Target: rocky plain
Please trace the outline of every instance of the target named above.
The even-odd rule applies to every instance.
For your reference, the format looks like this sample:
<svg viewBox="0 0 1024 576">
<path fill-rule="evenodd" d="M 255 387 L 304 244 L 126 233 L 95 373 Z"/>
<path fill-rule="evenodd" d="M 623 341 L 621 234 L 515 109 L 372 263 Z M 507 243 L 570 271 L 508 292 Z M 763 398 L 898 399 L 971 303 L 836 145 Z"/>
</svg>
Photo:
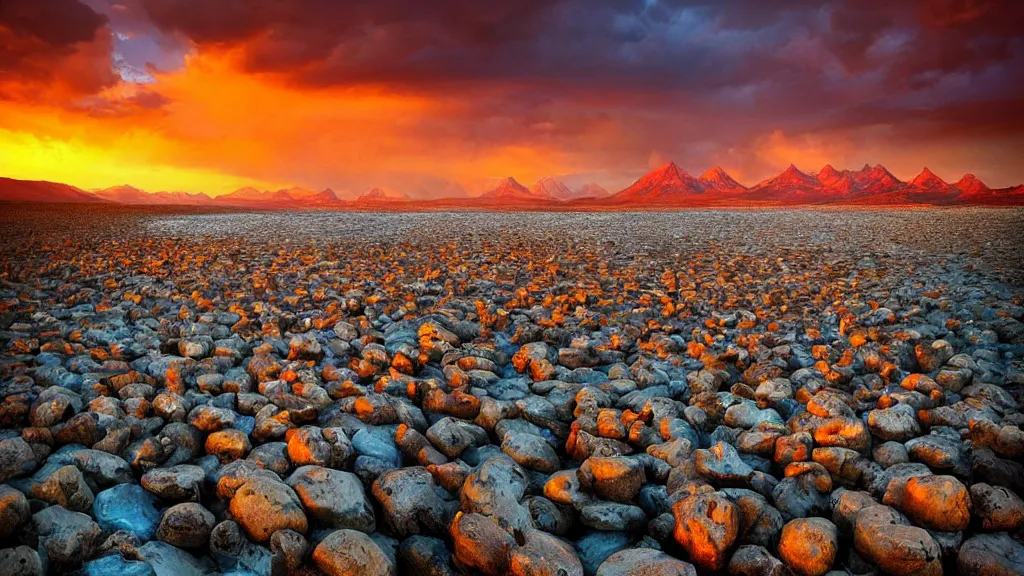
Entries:
<svg viewBox="0 0 1024 576">
<path fill-rule="evenodd" d="M 599 575 L 1024 575 L 1024 209 L 686 211 L 659 213 L 274 213 L 132 208 L 4 205 L 0 215 L 0 575 L 113 575 Z"/>
</svg>

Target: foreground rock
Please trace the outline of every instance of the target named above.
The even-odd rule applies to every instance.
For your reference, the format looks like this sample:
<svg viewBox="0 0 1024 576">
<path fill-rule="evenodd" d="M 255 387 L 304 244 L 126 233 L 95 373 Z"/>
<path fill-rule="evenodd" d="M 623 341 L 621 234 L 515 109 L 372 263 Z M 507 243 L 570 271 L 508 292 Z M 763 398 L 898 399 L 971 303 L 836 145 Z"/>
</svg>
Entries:
<svg viewBox="0 0 1024 576">
<path fill-rule="evenodd" d="M 673 508 L 675 523 L 674 538 L 688 553 L 693 562 L 699 567 L 711 570 L 719 570 L 724 567 L 728 559 L 728 554 L 738 535 L 740 518 L 739 511 L 733 503 L 723 496 L 711 492 L 690 496 L 679 501 Z"/>
<path fill-rule="evenodd" d="M 355 575 L 380 576 L 390 576 L 396 573 L 393 561 L 370 537 L 359 531 L 343 529 L 332 532 L 317 545 L 313 552 L 312 559 L 320 569 L 329 576 L 350 576 Z"/>
<path fill-rule="evenodd" d="M 782 531 L 779 546 L 779 554 L 784 563 L 795 573 L 801 576 L 820 576 L 829 572 L 836 558 L 838 546 L 838 532 L 835 525 L 823 518 L 795 519 L 786 524 Z"/>
<path fill-rule="evenodd" d="M 938 544 L 926 530 L 909 525 L 894 509 L 884 506 L 877 505 L 867 507 L 857 513 L 854 522 L 854 546 L 858 553 L 887 572 L 905 574 L 909 576 L 937 576 L 942 574 L 941 551 Z"/>
</svg>

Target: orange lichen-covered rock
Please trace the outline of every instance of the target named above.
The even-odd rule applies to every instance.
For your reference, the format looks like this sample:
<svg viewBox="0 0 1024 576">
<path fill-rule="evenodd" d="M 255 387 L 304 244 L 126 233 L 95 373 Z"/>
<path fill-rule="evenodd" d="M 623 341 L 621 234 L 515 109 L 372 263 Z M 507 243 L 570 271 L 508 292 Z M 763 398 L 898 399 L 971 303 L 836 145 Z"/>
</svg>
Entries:
<svg viewBox="0 0 1024 576">
<path fill-rule="evenodd" d="M 984 530 L 1012 532 L 1024 527 L 1024 500 L 1008 488 L 1000 486 L 993 486 L 986 483 L 976 483 L 969 488 L 972 500 L 972 509 L 977 518 L 981 518 L 981 526 Z"/>
<path fill-rule="evenodd" d="M 702 344 L 698 342 L 692 341 L 687 344 L 687 354 L 692 358 L 699 358 L 705 353 L 706 347 Z"/>
<path fill-rule="evenodd" d="M 512 536 L 498 525 L 496 521 L 480 514 L 458 512 L 450 524 L 450 535 L 452 539 L 455 558 L 460 564 L 489 576 L 503 576 L 509 572 L 511 561 L 510 555 L 516 547 L 516 543 Z"/>
<path fill-rule="evenodd" d="M 883 503 L 898 508 L 913 520 L 915 524 L 934 530 L 946 532 L 962 531 L 969 526 L 971 514 L 971 496 L 966 487 L 953 476 L 932 476 L 897 478 L 890 482 L 883 498 Z"/>
<path fill-rule="evenodd" d="M 854 417 L 834 417 L 825 420 L 816 426 L 813 430 L 814 441 L 819 445 L 847 448 L 861 452 L 869 451 L 871 444 L 871 437 L 862 420 Z"/>
<path fill-rule="evenodd" d="M 268 541 L 273 533 L 279 530 L 290 529 L 303 534 L 307 531 L 308 525 L 307 519 L 299 498 L 291 488 L 281 482 L 258 476 L 247 481 L 236 490 L 229 503 L 229 509 L 233 518 L 239 523 L 252 540 L 260 543 Z"/>
<path fill-rule="evenodd" d="M 396 445 L 410 458 L 422 465 L 441 465 L 448 462 L 447 457 L 436 449 L 423 434 L 405 424 L 400 424 L 396 430 L 395 437 Z"/>
<path fill-rule="evenodd" d="M 570 544 L 555 536 L 539 530 L 527 529 L 521 533 L 519 545 L 510 555 L 510 576 L 583 576 L 583 566 Z"/>
<path fill-rule="evenodd" d="M 440 414 L 444 414 L 458 418 L 472 420 L 478 415 L 480 408 L 480 399 L 470 394 L 457 390 L 447 394 L 436 388 L 429 391 L 424 398 L 423 403 L 424 409 Z"/>
<path fill-rule="evenodd" d="M 227 429 L 211 433 L 207 438 L 205 442 L 205 449 L 207 454 L 216 455 L 222 463 L 225 463 L 240 459 L 246 456 L 251 449 L 251 444 L 249 438 L 244 432 L 234 429 Z"/>
<path fill-rule="evenodd" d="M 941 551 L 938 544 L 926 530 L 913 526 L 908 526 L 896 511 L 887 506 L 875 505 L 861 509 L 854 518 L 854 545 L 856 552 L 879 567 L 886 573 L 913 576 L 942 576 L 943 572 Z"/>
<path fill-rule="evenodd" d="M 838 531 L 833 523 L 823 518 L 803 518 L 792 520 L 783 527 L 779 544 L 779 556 L 793 572 L 800 576 L 822 576 L 830 570 L 835 560 L 838 546 Z"/>
<path fill-rule="evenodd" d="M 619 457 L 590 457 L 584 461 L 577 473 L 581 488 L 586 491 L 591 491 L 601 498 L 618 502 L 628 503 L 632 501 L 645 482 L 645 474 L 643 466 L 640 461 L 631 458 Z"/>
<path fill-rule="evenodd" d="M 312 559 L 316 566 L 328 576 L 393 576 L 397 573 L 392 559 L 373 539 L 361 532 L 347 529 L 330 532 L 314 549 Z"/>
<path fill-rule="evenodd" d="M 674 533 L 675 539 L 688 553 L 693 562 L 699 567 L 709 570 L 721 570 L 728 560 L 728 553 L 735 542 L 739 533 L 740 522 L 739 511 L 734 503 L 720 493 L 701 493 L 679 500 L 673 507 L 673 513 L 676 523 Z"/>
</svg>

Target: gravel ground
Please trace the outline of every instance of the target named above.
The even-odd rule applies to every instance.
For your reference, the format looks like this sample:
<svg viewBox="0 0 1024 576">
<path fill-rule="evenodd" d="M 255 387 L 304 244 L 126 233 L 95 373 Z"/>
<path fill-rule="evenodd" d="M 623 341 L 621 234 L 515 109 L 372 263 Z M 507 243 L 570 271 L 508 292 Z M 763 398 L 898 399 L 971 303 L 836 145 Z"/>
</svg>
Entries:
<svg viewBox="0 0 1024 576">
<path fill-rule="evenodd" d="M 596 574 L 1024 574 L 1024 366 L 1023 209 L 697 211 L 645 213 L 304 213 L 7 205 L 0 210 L 0 570 L 13 574 Z"/>
</svg>

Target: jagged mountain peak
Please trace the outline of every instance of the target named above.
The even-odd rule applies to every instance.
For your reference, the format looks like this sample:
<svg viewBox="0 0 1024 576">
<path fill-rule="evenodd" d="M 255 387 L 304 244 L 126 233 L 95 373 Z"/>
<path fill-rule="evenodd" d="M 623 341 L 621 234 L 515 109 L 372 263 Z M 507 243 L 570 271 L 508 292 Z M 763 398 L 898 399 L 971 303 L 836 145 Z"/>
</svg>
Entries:
<svg viewBox="0 0 1024 576">
<path fill-rule="evenodd" d="M 961 179 L 954 184 L 954 187 L 967 194 L 983 194 L 991 192 L 991 188 L 973 174 L 969 173 L 964 175 Z"/>
<path fill-rule="evenodd" d="M 490 198 L 523 199 L 528 200 L 547 199 L 551 197 L 545 193 L 541 194 L 533 192 L 529 189 L 520 183 L 513 177 L 509 176 L 499 181 L 497 185 L 484 194 L 483 197 Z"/>
<path fill-rule="evenodd" d="M 539 197 L 550 197 L 555 199 L 564 200 L 573 198 L 574 194 L 570 188 L 557 178 L 548 176 L 538 180 L 531 189 L 531 193 Z"/>
<path fill-rule="evenodd" d="M 929 168 L 925 167 L 916 177 L 909 182 L 910 186 L 920 187 L 943 186 L 948 186 L 950 185 L 932 172 Z"/>
</svg>

